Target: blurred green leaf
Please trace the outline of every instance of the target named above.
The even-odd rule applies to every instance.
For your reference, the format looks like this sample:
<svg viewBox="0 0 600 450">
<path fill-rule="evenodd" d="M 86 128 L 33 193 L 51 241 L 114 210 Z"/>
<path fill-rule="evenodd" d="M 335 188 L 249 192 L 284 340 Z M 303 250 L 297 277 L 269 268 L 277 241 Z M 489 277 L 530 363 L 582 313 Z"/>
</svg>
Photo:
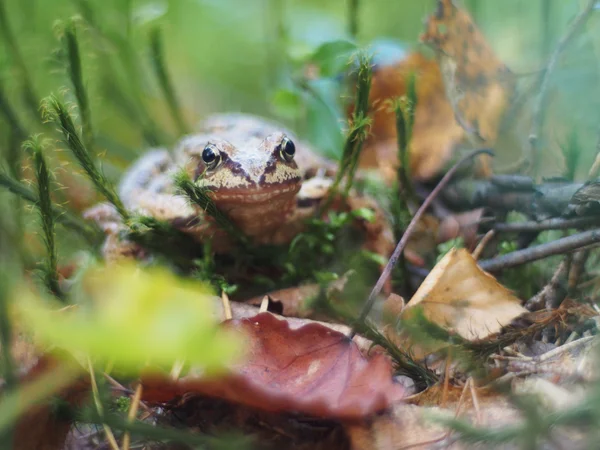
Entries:
<svg viewBox="0 0 600 450">
<path fill-rule="evenodd" d="M 275 114 L 284 118 L 292 120 L 297 119 L 302 115 L 303 103 L 302 93 L 297 90 L 289 89 L 281 89 L 276 91 L 271 101 Z"/>
<path fill-rule="evenodd" d="M 318 47 L 310 58 L 310 62 L 316 64 L 319 68 L 320 76 L 327 78 L 335 76 L 345 71 L 348 66 L 351 56 L 357 49 L 357 45 L 349 41 L 341 40 L 327 42 Z"/>
<path fill-rule="evenodd" d="M 92 311 L 84 307 L 85 299 L 78 298 L 79 307 L 62 311 L 55 305 L 44 301 L 24 286 L 14 296 L 20 300 L 14 305 L 23 324 L 43 342 L 66 350 L 75 355 L 84 355 L 105 363 L 113 363 L 118 370 L 136 373 L 148 364 L 169 370 L 177 361 L 203 366 L 208 370 L 219 370 L 240 354 L 241 342 L 232 335 L 221 330 L 216 319 L 212 314 L 211 292 L 206 285 L 178 278 L 163 268 L 142 269 L 131 264 L 118 265 L 90 270 L 84 281 L 92 300 Z"/>
</svg>

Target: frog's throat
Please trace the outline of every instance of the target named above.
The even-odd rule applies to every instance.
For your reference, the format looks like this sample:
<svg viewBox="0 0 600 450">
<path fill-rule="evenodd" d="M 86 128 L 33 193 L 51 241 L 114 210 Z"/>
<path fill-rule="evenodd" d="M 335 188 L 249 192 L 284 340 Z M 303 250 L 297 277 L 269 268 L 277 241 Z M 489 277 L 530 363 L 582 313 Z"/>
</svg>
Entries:
<svg viewBox="0 0 600 450">
<path fill-rule="evenodd" d="M 300 187 L 299 185 L 287 185 L 273 190 L 241 193 L 213 193 L 213 200 L 218 208 L 246 235 L 250 237 L 262 237 L 274 232 L 286 224 L 296 207 L 296 195 Z"/>
</svg>

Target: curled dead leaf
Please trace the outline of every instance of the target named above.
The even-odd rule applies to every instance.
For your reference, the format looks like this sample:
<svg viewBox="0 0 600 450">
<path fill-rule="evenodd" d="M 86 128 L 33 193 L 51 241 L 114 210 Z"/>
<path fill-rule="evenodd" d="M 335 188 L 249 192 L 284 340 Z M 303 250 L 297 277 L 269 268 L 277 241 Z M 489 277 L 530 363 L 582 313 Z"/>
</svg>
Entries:
<svg viewBox="0 0 600 450">
<path fill-rule="evenodd" d="M 225 327 L 239 330 L 245 333 L 249 350 L 246 361 L 233 367 L 228 375 L 210 378 L 193 371 L 175 381 L 154 375 L 143 377 L 144 400 L 164 402 L 188 393 L 195 393 L 227 400 L 270 412 L 295 411 L 319 417 L 347 420 L 358 420 L 388 408 L 405 396 L 404 388 L 394 382 L 391 364 L 385 356 L 378 354 L 367 360 L 355 344 L 344 335 L 314 322 L 293 330 L 286 320 L 280 320 L 269 313 L 263 313 L 251 318 L 224 322 Z"/>
<path fill-rule="evenodd" d="M 439 0 L 436 13 L 429 16 L 421 41 L 433 47 L 437 58 L 430 59 L 419 53 L 413 53 L 397 63 L 375 68 L 370 96 L 373 113 L 372 134 L 366 143 L 361 162 L 363 167 L 378 166 L 388 180 L 395 180 L 398 161 L 395 116 L 387 101 L 406 95 L 407 91 L 407 81 L 412 72 L 416 75 L 416 88 L 417 100 L 410 152 L 410 167 L 412 176 L 417 179 L 428 180 L 439 174 L 454 156 L 454 151 L 465 144 L 471 147 L 494 147 L 506 112 L 511 102 L 516 83 L 509 69 L 499 59 L 466 10 L 458 7 L 450 0 Z M 478 160 L 475 173 L 480 176 L 490 176 L 491 170 L 489 156 L 483 155 Z"/>
<path fill-rule="evenodd" d="M 451 249 L 431 271 L 403 311 L 402 319 L 408 319 L 417 307 L 421 307 L 424 315 L 430 322 L 456 333 L 467 340 L 476 340 L 483 339 L 498 332 L 521 314 L 528 312 L 510 290 L 498 283 L 495 278 L 481 269 L 467 249 Z"/>
</svg>

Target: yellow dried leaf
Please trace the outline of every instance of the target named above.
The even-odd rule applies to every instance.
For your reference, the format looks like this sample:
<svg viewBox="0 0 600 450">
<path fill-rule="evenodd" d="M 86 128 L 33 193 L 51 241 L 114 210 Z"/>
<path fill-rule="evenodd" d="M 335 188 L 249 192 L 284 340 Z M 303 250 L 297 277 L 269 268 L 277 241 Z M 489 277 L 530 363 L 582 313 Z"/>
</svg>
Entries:
<svg viewBox="0 0 600 450">
<path fill-rule="evenodd" d="M 517 317 L 527 311 L 521 304 L 520 300 L 508 289 L 503 286 L 492 276 L 481 269 L 467 249 L 452 249 L 433 269 L 419 288 L 400 316 L 404 319 L 408 318 L 415 307 L 420 306 L 426 319 L 439 326 L 456 333 L 465 339 L 472 340 L 483 339 L 498 332 Z"/>
</svg>

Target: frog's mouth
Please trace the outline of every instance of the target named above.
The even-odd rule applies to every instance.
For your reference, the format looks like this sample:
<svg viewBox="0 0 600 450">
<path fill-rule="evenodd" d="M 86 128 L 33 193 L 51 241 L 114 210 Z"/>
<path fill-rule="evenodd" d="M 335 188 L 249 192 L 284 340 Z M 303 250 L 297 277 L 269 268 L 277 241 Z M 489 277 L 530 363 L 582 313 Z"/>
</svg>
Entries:
<svg viewBox="0 0 600 450">
<path fill-rule="evenodd" d="M 269 202 L 278 202 L 285 201 L 287 197 L 292 202 L 300 188 L 300 185 L 296 183 L 289 183 L 285 184 L 280 184 L 266 187 L 262 186 L 258 188 L 250 188 L 248 187 L 221 189 L 211 192 L 210 196 L 216 204 L 225 204 L 230 205 L 234 204 L 245 205 L 263 204 Z"/>
</svg>

